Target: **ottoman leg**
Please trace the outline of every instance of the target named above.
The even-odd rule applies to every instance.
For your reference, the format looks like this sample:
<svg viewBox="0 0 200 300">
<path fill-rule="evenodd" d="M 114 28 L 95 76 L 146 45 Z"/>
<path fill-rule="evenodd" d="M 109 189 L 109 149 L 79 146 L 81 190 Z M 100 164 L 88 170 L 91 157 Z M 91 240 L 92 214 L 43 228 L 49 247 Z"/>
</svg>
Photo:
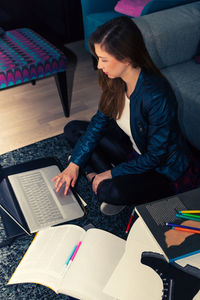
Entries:
<svg viewBox="0 0 200 300">
<path fill-rule="evenodd" d="M 70 113 L 71 99 L 71 95 L 69 95 L 68 87 L 67 82 L 67 76 L 66 72 L 60 72 L 56 74 L 55 75 L 54 77 L 55 79 L 58 91 L 62 105 L 64 113 L 66 117 L 69 117 Z"/>
<path fill-rule="evenodd" d="M 55 79 L 58 91 L 61 101 L 63 108 L 64 113 L 66 117 L 70 117 L 70 111 L 72 95 L 74 76 L 77 63 L 77 58 L 75 54 L 69 49 L 65 47 L 61 49 L 67 58 L 68 63 L 66 71 L 55 74 Z"/>
</svg>

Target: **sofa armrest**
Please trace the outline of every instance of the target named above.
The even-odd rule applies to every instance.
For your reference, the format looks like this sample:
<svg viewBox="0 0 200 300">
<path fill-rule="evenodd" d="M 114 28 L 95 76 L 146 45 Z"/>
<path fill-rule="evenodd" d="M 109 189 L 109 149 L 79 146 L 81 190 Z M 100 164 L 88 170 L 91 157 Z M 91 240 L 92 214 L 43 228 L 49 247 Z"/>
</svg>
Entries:
<svg viewBox="0 0 200 300">
<path fill-rule="evenodd" d="M 191 3 L 197 1 L 195 0 L 161 0 L 163 1 L 157 0 L 153 0 L 146 4 L 141 13 L 141 17 L 143 15 L 145 15 L 158 11 L 170 8 L 177 6 L 186 4 Z"/>
<path fill-rule="evenodd" d="M 82 13 L 83 19 L 83 23 L 85 27 L 85 20 L 87 15 L 89 14 L 102 12 L 107 11 L 114 11 L 114 8 L 118 0 L 81 0 Z"/>
<path fill-rule="evenodd" d="M 141 31 L 147 48 L 153 60 L 159 68 L 162 68 L 186 61 L 191 60 L 195 56 L 200 38 L 200 1 L 168 9 L 135 18 L 134 21 Z"/>
</svg>

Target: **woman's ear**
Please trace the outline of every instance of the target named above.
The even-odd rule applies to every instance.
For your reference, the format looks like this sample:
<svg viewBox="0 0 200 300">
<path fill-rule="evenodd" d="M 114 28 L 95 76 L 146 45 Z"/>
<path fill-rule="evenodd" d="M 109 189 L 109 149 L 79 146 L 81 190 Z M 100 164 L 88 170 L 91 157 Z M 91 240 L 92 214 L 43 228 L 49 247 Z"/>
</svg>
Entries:
<svg viewBox="0 0 200 300">
<path fill-rule="evenodd" d="M 123 63 L 127 65 L 127 66 L 131 64 L 131 63 L 130 59 L 126 58 L 124 60 L 123 58 Z"/>
</svg>

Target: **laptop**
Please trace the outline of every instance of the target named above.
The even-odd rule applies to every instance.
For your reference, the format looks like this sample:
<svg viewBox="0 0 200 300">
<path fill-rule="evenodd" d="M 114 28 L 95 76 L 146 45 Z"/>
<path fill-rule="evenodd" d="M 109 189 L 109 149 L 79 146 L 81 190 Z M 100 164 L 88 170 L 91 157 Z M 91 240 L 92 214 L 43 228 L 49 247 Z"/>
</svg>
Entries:
<svg viewBox="0 0 200 300">
<path fill-rule="evenodd" d="M 55 191 L 55 184 L 52 180 L 60 171 L 57 165 L 51 165 L 40 168 L 8 175 L 8 176 L 1 181 L 0 186 L 1 195 L 0 200 L 0 207 L 22 230 L 28 234 L 31 234 L 40 230 L 43 228 L 67 222 L 84 216 L 85 212 L 83 207 L 80 202 L 77 194 L 71 188 L 66 196 L 64 194 L 64 184 L 58 193 Z"/>
</svg>

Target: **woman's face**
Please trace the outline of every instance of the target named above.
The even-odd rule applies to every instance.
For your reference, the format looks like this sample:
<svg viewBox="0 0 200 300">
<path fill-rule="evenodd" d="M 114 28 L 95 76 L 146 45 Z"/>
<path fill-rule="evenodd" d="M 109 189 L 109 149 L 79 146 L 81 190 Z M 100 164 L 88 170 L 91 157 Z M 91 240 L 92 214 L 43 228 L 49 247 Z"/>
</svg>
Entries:
<svg viewBox="0 0 200 300">
<path fill-rule="evenodd" d="M 96 56 L 98 57 L 98 66 L 97 64 L 98 69 L 102 69 L 102 70 L 110 79 L 119 77 L 124 78 L 122 77 L 126 74 L 129 63 L 127 62 L 123 62 L 118 60 L 113 56 L 104 50 L 103 49 L 100 45 L 101 44 L 94 44 Z"/>
</svg>

